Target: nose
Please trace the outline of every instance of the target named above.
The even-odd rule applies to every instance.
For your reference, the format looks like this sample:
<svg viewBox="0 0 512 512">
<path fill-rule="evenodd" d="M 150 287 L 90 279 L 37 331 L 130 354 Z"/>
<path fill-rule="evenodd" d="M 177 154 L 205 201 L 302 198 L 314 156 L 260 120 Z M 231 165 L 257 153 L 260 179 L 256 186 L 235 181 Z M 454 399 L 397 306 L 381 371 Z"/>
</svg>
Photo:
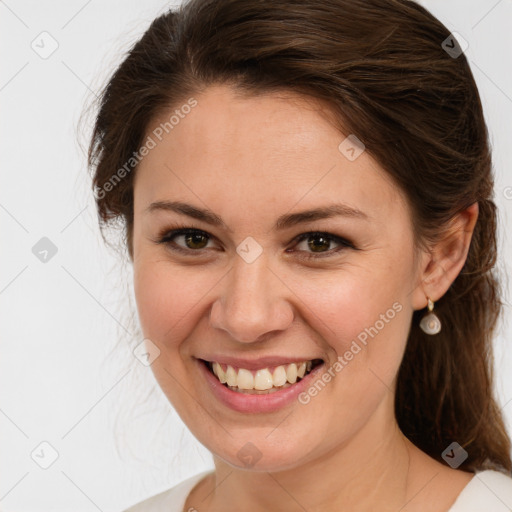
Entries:
<svg viewBox="0 0 512 512">
<path fill-rule="evenodd" d="M 232 269 L 219 284 L 220 288 L 219 296 L 212 305 L 210 316 L 211 325 L 215 328 L 224 330 L 236 341 L 244 343 L 251 343 L 261 341 L 270 333 L 287 329 L 293 321 L 294 317 L 293 307 L 286 295 L 292 293 L 275 272 L 268 265 L 267 260 L 262 253 L 253 263 L 248 263 L 240 257 L 236 257 Z"/>
</svg>

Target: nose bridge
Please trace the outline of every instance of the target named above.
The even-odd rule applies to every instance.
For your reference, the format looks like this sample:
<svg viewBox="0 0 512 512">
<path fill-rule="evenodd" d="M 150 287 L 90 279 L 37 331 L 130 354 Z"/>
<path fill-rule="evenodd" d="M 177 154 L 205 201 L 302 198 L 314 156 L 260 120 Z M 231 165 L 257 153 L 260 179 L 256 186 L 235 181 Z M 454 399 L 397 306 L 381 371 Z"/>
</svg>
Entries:
<svg viewBox="0 0 512 512">
<path fill-rule="evenodd" d="M 222 289 L 221 294 L 212 307 L 211 316 L 211 321 L 214 327 L 226 330 L 236 341 L 249 343 L 258 340 L 265 334 L 271 331 L 286 329 L 293 320 L 293 311 L 283 296 L 283 286 L 270 268 L 267 258 L 262 254 L 250 263 L 237 255 Z"/>
</svg>

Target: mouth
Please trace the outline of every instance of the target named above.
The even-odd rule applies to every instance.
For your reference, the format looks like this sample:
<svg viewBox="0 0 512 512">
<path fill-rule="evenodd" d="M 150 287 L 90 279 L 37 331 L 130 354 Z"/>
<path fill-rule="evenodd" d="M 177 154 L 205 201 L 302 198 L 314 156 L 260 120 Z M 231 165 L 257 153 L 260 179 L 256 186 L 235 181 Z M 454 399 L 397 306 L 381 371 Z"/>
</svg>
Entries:
<svg viewBox="0 0 512 512">
<path fill-rule="evenodd" d="M 275 366 L 269 366 L 258 369 L 249 369 L 236 367 L 213 361 L 208 361 L 200 359 L 201 363 L 205 365 L 208 371 L 223 385 L 232 391 L 247 394 L 270 394 L 287 388 L 299 382 L 316 368 L 325 362 L 321 359 L 315 359 Z"/>
</svg>

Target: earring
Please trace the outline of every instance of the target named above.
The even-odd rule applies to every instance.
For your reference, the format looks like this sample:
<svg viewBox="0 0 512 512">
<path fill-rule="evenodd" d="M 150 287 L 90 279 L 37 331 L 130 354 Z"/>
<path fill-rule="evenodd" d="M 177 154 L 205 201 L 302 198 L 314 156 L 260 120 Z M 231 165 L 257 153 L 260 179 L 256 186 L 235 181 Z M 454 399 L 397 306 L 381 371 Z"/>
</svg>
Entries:
<svg viewBox="0 0 512 512">
<path fill-rule="evenodd" d="M 428 304 L 428 309 L 429 313 L 424 316 L 419 324 L 421 329 L 427 334 L 432 335 L 439 333 L 441 329 L 441 324 L 440 320 L 437 315 L 433 313 L 434 305 L 433 301 L 427 296 Z"/>
</svg>

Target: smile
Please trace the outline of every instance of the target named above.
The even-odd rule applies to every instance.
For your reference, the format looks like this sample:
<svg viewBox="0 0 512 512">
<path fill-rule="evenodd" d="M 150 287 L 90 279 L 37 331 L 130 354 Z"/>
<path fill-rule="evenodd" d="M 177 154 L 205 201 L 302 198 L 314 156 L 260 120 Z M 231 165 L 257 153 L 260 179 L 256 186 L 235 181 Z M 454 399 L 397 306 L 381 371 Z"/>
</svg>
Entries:
<svg viewBox="0 0 512 512">
<path fill-rule="evenodd" d="M 212 374 L 226 387 L 233 391 L 249 394 L 269 394 L 286 388 L 298 382 L 307 375 L 315 368 L 324 362 L 320 359 L 314 359 L 312 360 L 275 366 L 271 366 L 252 370 L 244 368 L 240 368 L 216 362 L 204 361 Z"/>
</svg>

